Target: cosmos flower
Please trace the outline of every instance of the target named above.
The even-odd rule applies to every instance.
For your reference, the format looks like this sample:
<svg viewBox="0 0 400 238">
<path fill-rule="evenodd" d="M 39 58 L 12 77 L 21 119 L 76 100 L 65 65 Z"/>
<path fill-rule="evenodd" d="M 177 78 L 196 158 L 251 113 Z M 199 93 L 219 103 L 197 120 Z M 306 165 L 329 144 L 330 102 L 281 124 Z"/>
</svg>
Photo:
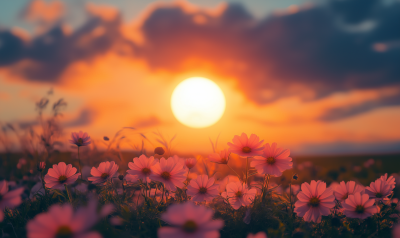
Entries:
<svg viewBox="0 0 400 238">
<path fill-rule="evenodd" d="M 157 162 L 158 161 L 154 160 L 154 157 L 152 156 L 148 158 L 144 155 L 139 155 L 141 156 L 133 158 L 133 163 L 129 161 L 128 167 L 131 169 L 126 172 L 131 175 L 135 175 L 144 182 L 150 183 L 151 181 L 150 176 L 152 173 L 152 166 L 156 164 Z"/>
<path fill-rule="evenodd" d="M 197 160 L 194 158 L 187 158 L 189 159 L 185 159 L 185 164 L 188 169 L 192 169 L 197 163 Z"/>
<path fill-rule="evenodd" d="M 116 162 L 112 161 L 111 162 L 107 161 L 107 162 L 101 162 L 98 168 L 94 167 L 92 167 L 91 171 L 91 175 L 94 177 L 89 177 L 88 180 L 95 184 L 103 183 L 107 181 L 109 179 L 113 178 L 116 173 L 118 170 L 119 166 L 114 163 Z"/>
<path fill-rule="evenodd" d="M 97 212 L 97 201 L 90 200 L 87 207 L 80 208 L 75 212 L 70 204 L 59 205 L 57 204 L 50 207 L 48 211 L 35 216 L 34 218 L 27 223 L 27 238 L 57 238 L 61 237 L 76 238 L 101 238 L 102 236 L 97 232 L 89 230 L 99 221 L 99 219 L 108 215 L 111 211 L 112 206 L 105 205 L 99 215 Z"/>
<path fill-rule="evenodd" d="M 364 187 L 360 185 L 357 185 L 354 181 L 350 181 L 346 183 L 343 180 L 342 182 L 334 188 L 334 195 L 338 201 L 342 201 L 341 202 L 347 199 L 349 195 L 352 195 L 356 193 L 360 193 L 364 191 Z"/>
<path fill-rule="evenodd" d="M 251 157 L 253 156 L 262 155 L 262 150 L 265 148 L 262 146 L 263 140 L 261 141 L 260 142 L 259 137 L 252 133 L 249 139 L 246 134 L 244 133 L 243 132 L 241 136 L 239 136 L 235 135 L 233 139 L 233 144 L 229 142 L 228 144 L 229 148 L 229 151 L 243 157 Z"/>
<path fill-rule="evenodd" d="M 248 189 L 247 185 L 245 183 L 237 182 L 232 182 L 226 185 L 226 194 L 221 195 L 227 197 L 229 201 L 229 202 L 234 209 L 236 210 L 240 208 L 242 206 L 246 206 L 250 205 L 253 201 L 257 192 L 256 193 L 256 189 Z"/>
<path fill-rule="evenodd" d="M 219 193 L 218 189 L 219 185 L 214 184 L 214 178 L 209 179 L 207 175 L 199 175 L 196 180 L 191 180 L 187 188 L 187 194 L 191 196 L 193 201 L 201 202 L 205 200 L 206 201 L 210 201 L 219 194 Z"/>
<path fill-rule="evenodd" d="M 273 143 L 271 147 L 267 142 L 263 151 L 263 156 L 255 156 L 253 160 L 249 165 L 255 168 L 259 174 L 268 174 L 274 176 L 281 176 L 283 171 L 292 168 L 293 163 L 292 162 L 292 158 L 288 156 L 290 155 L 290 150 L 286 149 L 284 150 L 281 148 L 277 148 L 277 143 Z"/>
<path fill-rule="evenodd" d="M 90 138 L 86 132 L 84 133 L 81 131 L 78 132 L 80 133 L 72 132 L 71 135 L 71 140 L 68 141 L 72 144 L 74 144 L 78 146 L 78 147 L 82 146 L 86 146 L 90 144 L 91 143 L 91 139 Z"/>
<path fill-rule="evenodd" d="M 331 189 L 326 189 L 326 182 L 312 180 L 310 185 L 306 182 L 301 185 L 301 190 L 297 196 L 298 200 L 295 204 L 294 212 L 300 217 L 302 217 L 306 221 L 320 222 L 321 218 L 321 215 L 328 216 L 330 213 L 330 209 L 335 206 L 335 198 Z"/>
<path fill-rule="evenodd" d="M 229 159 L 229 151 L 225 149 L 223 150 L 222 150 L 218 153 L 214 153 L 210 155 L 208 157 L 210 161 L 215 163 L 222 164 L 227 164 Z"/>
<path fill-rule="evenodd" d="M 348 217 L 353 218 L 365 219 L 370 216 L 374 214 L 379 212 L 379 210 L 378 206 L 374 205 L 375 201 L 374 199 L 369 199 L 369 198 L 368 194 L 362 194 L 358 192 L 353 194 L 348 196 L 348 197 L 342 205 L 344 209 L 344 215 Z"/>
<path fill-rule="evenodd" d="M 177 163 L 175 163 L 174 159 L 170 157 L 168 160 L 161 158 L 159 163 L 156 163 L 152 168 L 152 174 L 150 175 L 150 179 L 164 183 L 166 189 L 171 191 L 175 191 L 177 187 L 182 188 L 186 179 L 187 170 L 183 168 L 183 161 L 181 160 Z"/>
<path fill-rule="evenodd" d="M 4 218 L 4 212 L 3 212 L 5 208 L 9 208 L 12 209 L 16 207 L 22 203 L 21 194 L 23 193 L 24 189 L 25 188 L 20 188 L 10 191 L 9 190 L 9 186 L 7 181 L 3 180 L 4 181 L 0 181 L 0 222 L 2 222 Z"/>
<path fill-rule="evenodd" d="M 267 234 L 266 236 L 265 232 L 259 232 L 256 234 L 250 234 L 246 237 L 249 238 L 267 238 Z"/>
<path fill-rule="evenodd" d="M 49 169 L 47 174 L 46 174 L 44 179 L 46 184 L 46 187 L 53 189 L 62 189 L 64 188 L 64 184 L 71 184 L 75 182 L 78 178 L 80 174 L 81 173 L 76 173 L 77 169 L 70 164 L 66 165 L 64 162 L 60 162 L 58 165 L 54 163 L 53 168 Z"/>
<path fill-rule="evenodd" d="M 370 182 L 370 186 L 366 187 L 365 192 L 365 193 L 369 195 L 370 198 L 374 198 L 376 201 L 380 201 L 383 202 L 389 200 L 388 196 L 392 193 L 393 188 L 393 181 L 389 180 L 388 182 L 383 176 L 374 182 Z"/>
<path fill-rule="evenodd" d="M 393 191 L 393 189 L 394 189 L 396 185 L 396 181 L 394 177 L 392 176 L 388 177 L 390 178 L 387 177 L 388 175 L 386 172 L 385 175 L 381 176 L 380 179 L 385 182 L 385 184 L 389 185 Z"/>
<path fill-rule="evenodd" d="M 221 193 L 225 192 L 226 194 L 226 188 L 227 184 L 231 183 L 232 182 L 240 182 L 240 180 L 237 176 L 229 175 L 225 177 L 224 178 L 224 179 L 220 181 L 219 181 L 218 185 L 219 183 L 219 189 L 220 193 Z"/>
<path fill-rule="evenodd" d="M 202 206 L 196 206 L 191 202 L 187 202 L 182 204 L 174 204 L 168 207 L 166 212 L 161 215 L 161 219 L 170 225 L 169 227 L 165 226 L 158 229 L 158 237 L 161 238 L 219 238 L 220 236 L 219 230 L 225 225 L 222 219 L 212 220 L 212 218 L 214 213 L 212 209 Z"/>
</svg>

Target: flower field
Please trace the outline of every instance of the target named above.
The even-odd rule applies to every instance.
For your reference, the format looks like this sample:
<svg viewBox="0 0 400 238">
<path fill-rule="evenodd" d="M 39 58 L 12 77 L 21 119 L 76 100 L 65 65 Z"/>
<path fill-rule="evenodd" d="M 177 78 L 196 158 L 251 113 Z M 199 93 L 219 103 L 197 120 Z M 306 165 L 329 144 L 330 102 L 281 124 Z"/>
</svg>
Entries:
<svg viewBox="0 0 400 238">
<path fill-rule="evenodd" d="M 109 149 L 105 151 L 95 149 L 87 132 L 72 133 L 69 143 L 74 147 L 73 153 L 60 153 L 54 150 L 37 150 L 36 154 L 30 153 L 21 154 L 9 153 L 2 154 L 0 192 L 0 228 L 3 237 L 56 238 L 141 237 L 158 237 L 162 238 L 177 237 L 258 237 L 399 237 L 399 210 L 397 206 L 399 190 L 396 186 L 399 182 L 397 155 L 388 155 L 375 159 L 361 156 L 321 158 L 305 158 L 291 159 L 289 149 L 281 148 L 275 143 L 266 143 L 254 134 L 243 134 L 235 136 L 229 144 L 217 148 L 217 142 L 212 144 L 213 154 L 192 158 L 181 157 L 171 153 L 169 142 L 160 135 L 160 145 L 150 152 L 124 153 L 113 148 L 112 144 L 123 134 L 118 132 L 114 139 L 103 138 L 103 142 L 109 145 Z"/>
</svg>

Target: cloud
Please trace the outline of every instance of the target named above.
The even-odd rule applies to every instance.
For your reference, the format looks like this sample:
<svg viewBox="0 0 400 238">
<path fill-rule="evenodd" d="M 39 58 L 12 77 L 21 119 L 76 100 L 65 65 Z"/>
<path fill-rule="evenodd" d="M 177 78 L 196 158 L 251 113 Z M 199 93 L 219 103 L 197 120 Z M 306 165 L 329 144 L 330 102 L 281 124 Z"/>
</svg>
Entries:
<svg viewBox="0 0 400 238">
<path fill-rule="evenodd" d="M 95 119 L 96 115 L 96 112 L 91 109 L 86 108 L 85 110 L 84 108 L 76 118 L 70 120 L 63 123 L 63 126 L 68 127 L 81 127 L 86 126 L 92 124 Z"/>
<path fill-rule="evenodd" d="M 135 128 L 146 128 L 150 127 L 159 126 L 163 124 L 164 124 L 160 119 L 160 118 L 154 115 L 153 115 L 146 118 L 141 119 L 135 122 L 134 125 Z"/>
<path fill-rule="evenodd" d="M 393 2 L 385 5 L 382 0 L 346 0 L 342 1 L 330 1 L 323 5 L 290 8 L 287 12 L 269 15 L 262 19 L 256 19 L 240 4 L 226 4 L 222 10 L 212 12 L 199 8 L 188 7 L 186 3 L 155 5 L 142 21 L 139 28 L 144 42 L 137 43 L 127 38 L 121 29 L 126 27 L 116 10 L 106 6 L 87 5 L 89 19 L 82 27 L 69 34 L 62 23 L 56 25 L 50 30 L 27 43 L 9 30 L 0 31 L 0 67 L 10 67 L 12 72 L 32 81 L 51 82 L 59 82 L 61 76 L 70 65 L 77 61 L 87 62 L 109 51 L 113 51 L 125 56 L 143 59 L 151 70 L 162 70 L 173 73 L 202 72 L 237 81 L 237 87 L 252 101 L 262 106 L 287 97 L 297 96 L 306 101 L 318 101 L 338 92 L 348 93 L 354 90 L 369 90 L 400 86 L 400 51 L 400 47 L 395 47 L 400 40 L 400 2 Z M 374 101 L 363 102 L 335 108 L 326 108 L 319 119 L 326 121 L 342 119 L 383 106 L 400 104 L 400 96 L 396 94 L 389 97 L 382 96 Z"/>
<path fill-rule="evenodd" d="M 29 2 L 21 14 L 21 17 L 26 20 L 40 24 L 51 24 L 61 19 L 66 12 L 65 6 L 63 2 L 57 0 L 49 2 L 42 0 L 34 0 Z"/>
</svg>

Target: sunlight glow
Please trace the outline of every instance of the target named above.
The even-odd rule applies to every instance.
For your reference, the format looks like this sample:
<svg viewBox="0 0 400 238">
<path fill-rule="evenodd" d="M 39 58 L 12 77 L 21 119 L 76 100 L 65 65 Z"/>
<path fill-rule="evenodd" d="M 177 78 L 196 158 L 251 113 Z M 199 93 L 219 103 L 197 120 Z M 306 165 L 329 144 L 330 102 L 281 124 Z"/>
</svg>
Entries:
<svg viewBox="0 0 400 238">
<path fill-rule="evenodd" d="M 171 99 L 171 107 L 174 115 L 178 121 L 187 126 L 195 128 L 202 128 L 210 126 L 216 123 L 222 116 L 225 110 L 225 98 L 223 93 L 219 86 L 209 79 L 200 77 L 192 77 L 181 82 L 174 90 Z"/>
</svg>

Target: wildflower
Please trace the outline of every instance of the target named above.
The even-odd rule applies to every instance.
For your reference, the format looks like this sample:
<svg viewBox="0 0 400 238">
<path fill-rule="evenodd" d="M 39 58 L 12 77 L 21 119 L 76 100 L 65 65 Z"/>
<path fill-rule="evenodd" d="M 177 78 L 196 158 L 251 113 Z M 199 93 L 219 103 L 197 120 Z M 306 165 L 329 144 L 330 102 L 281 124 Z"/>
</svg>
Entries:
<svg viewBox="0 0 400 238">
<path fill-rule="evenodd" d="M 379 201 L 383 202 L 389 200 L 388 196 L 391 194 L 394 187 L 393 181 L 390 179 L 394 177 L 389 178 L 387 181 L 383 175 L 382 177 L 378 179 L 374 182 L 371 182 L 369 187 L 366 187 L 365 193 L 368 194 L 370 198 L 373 198 L 377 201 Z"/>
<path fill-rule="evenodd" d="M 292 162 L 292 158 L 288 156 L 290 155 L 290 150 L 286 149 L 284 150 L 281 148 L 277 148 L 277 143 L 273 143 L 271 147 L 267 142 L 263 151 L 263 156 L 255 156 L 253 161 L 249 165 L 255 168 L 259 174 L 268 174 L 274 176 L 281 176 L 283 171 L 292 168 L 293 163 Z"/>
<path fill-rule="evenodd" d="M 266 236 L 265 232 L 257 232 L 259 233 L 252 235 L 254 234 L 250 234 L 246 237 L 249 238 L 267 238 L 267 234 Z"/>
<path fill-rule="evenodd" d="M 0 181 L 0 222 L 2 222 L 4 218 L 4 212 L 3 212 L 5 208 L 9 208 L 12 209 L 16 207 L 22 203 L 21 194 L 23 193 L 24 189 L 25 188 L 20 188 L 10 191 L 9 190 L 9 186 L 7 181 L 3 180 L 4 181 Z"/>
<path fill-rule="evenodd" d="M 210 161 L 215 163 L 222 164 L 227 164 L 229 159 L 229 151 L 225 149 L 223 150 L 222 150 L 218 153 L 214 153 L 210 155 L 208 157 Z"/>
<path fill-rule="evenodd" d="M 250 205 L 253 201 L 255 197 L 256 193 L 256 189 L 248 189 L 247 185 L 243 183 L 239 182 L 233 182 L 226 185 L 226 196 L 229 200 L 229 202 L 234 209 L 236 210 L 240 208 L 242 206 L 246 206 Z"/>
<path fill-rule="evenodd" d="M 193 168 L 197 163 L 197 160 L 194 158 L 189 158 L 185 160 L 185 164 L 186 166 L 189 170 Z"/>
<path fill-rule="evenodd" d="M 394 177 L 392 176 L 391 175 L 388 179 L 387 176 L 388 176 L 387 173 L 379 178 L 391 187 L 391 189 L 394 189 L 396 185 L 396 181 Z"/>
<path fill-rule="evenodd" d="M 207 175 L 199 175 L 196 180 L 191 180 L 187 188 L 187 194 L 191 196 L 193 201 L 201 202 L 205 200 L 206 201 L 210 201 L 219 194 L 218 189 L 218 185 L 214 184 L 214 178 L 209 179 Z"/>
<path fill-rule="evenodd" d="M 89 177 L 88 180 L 95 184 L 103 183 L 107 181 L 109 179 L 113 178 L 116 173 L 118 170 L 119 166 L 114 163 L 116 162 L 112 161 L 111 162 L 107 161 L 107 162 L 101 162 L 98 168 L 94 167 L 92 167 L 91 171 L 91 175 L 94 177 Z"/>
<path fill-rule="evenodd" d="M 97 213 L 97 202 L 90 202 L 87 208 L 80 208 L 75 212 L 70 204 L 58 205 L 54 205 L 49 208 L 48 212 L 42 213 L 36 216 L 27 223 L 27 238 L 33 238 L 43 237 L 50 238 L 70 237 L 89 238 L 101 238 L 102 236 L 97 232 L 89 230 L 97 223 L 101 215 Z"/>
<path fill-rule="evenodd" d="M 356 193 L 360 193 L 363 192 L 364 188 L 360 185 L 357 185 L 354 181 L 350 181 L 346 183 L 343 180 L 339 185 L 335 187 L 334 191 L 334 195 L 338 201 L 342 201 L 341 202 L 347 199 L 349 195 L 352 195 Z"/>
<path fill-rule="evenodd" d="M 167 161 L 165 158 L 161 158 L 159 163 L 156 163 L 152 168 L 152 172 L 154 172 L 150 175 L 150 179 L 158 181 L 164 183 L 166 189 L 168 190 L 175 191 L 177 187 L 181 188 L 185 185 L 183 183 L 186 179 L 186 175 L 187 171 L 183 168 L 183 161 L 179 161 L 177 164 L 171 156 Z"/>
<path fill-rule="evenodd" d="M 220 237 L 219 231 L 225 225 L 222 219 L 212 220 L 212 217 L 214 213 L 212 209 L 201 206 L 196 206 L 191 202 L 187 202 L 182 204 L 175 204 L 168 207 L 166 212 L 161 215 L 161 219 L 172 226 L 170 227 L 163 227 L 158 229 L 158 238 L 169 238 L 173 237 L 180 238 L 188 237 L 205 238 L 216 238 Z"/>
<path fill-rule="evenodd" d="M 86 132 L 84 133 L 81 131 L 78 132 L 80 133 L 72 132 L 71 135 L 72 140 L 69 140 L 70 143 L 73 144 L 77 145 L 78 147 L 82 146 L 86 146 L 90 144 L 91 143 L 91 139 L 90 138 Z"/>
<path fill-rule="evenodd" d="M 229 149 L 229 151 L 243 157 L 250 157 L 258 155 L 261 155 L 264 148 L 264 147 L 260 145 L 263 143 L 263 139 L 261 142 L 259 139 L 259 137 L 252 133 L 249 139 L 246 134 L 242 133 L 240 137 L 236 135 L 234 136 L 233 141 L 233 145 L 232 143 L 228 143 Z"/>
<path fill-rule="evenodd" d="M 299 217 L 303 217 L 305 221 L 321 222 L 321 215 L 328 216 L 330 213 L 330 209 L 335 206 L 334 198 L 335 198 L 331 189 L 326 189 L 326 182 L 312 180 L 310 185 L 306 182 L 301 185 L 301 190 L 297 196 L 298 200 L 295 204 L 295 208 L 294 211 Z"/>
<path fill-rule="evenodd" d="M 133 175 L 137 175 L 138 179 L 142 179 L 143 182 L 151 183 L 150 175 L 152 174 L 152 168 L 157 162 L 158 161 L 154 160 L 154 157 L 152 156 L 148 158 L 144 155 L 140 155 L 139 157 L 136 157 L 132 160 L 135 162 L 129 162 L 128 166 L 131 170 L 127 170 L 127 173 Z"/>
<path fill-rule="evenodd" d="M 226 188 L 227 184 L 228 184 L 232 182 L 240 182 L 240 180 L 237 176 L 229 175 L 227 176 L 226 176 L 223 180 L 219 182 L 219 189 L 220 193 L 222 193 L 226 191 Z"/>
<path fill-rule="evenodd" d="M 46 166 L 46 163 L 44 162 L 39 162 L 37 165 L 37 169 L 40 173 L 41 172 L 45 169 Z"/>
<path fill-rule="evenodd" d="M 355 218 L 364 219 L 374 214 L 379 212 L 379 208 L 375 204 L 374 205 L 375 201 L 374 199 L 369 199 L 369 198 L 368 194 L 362 194 L 358 192 L 349 196 L 342 205 L 344 209 L 344 215 L 351 218 Z"/>
<path fill-rule="evenodd" d="M 77 169 L 70 164 L 66 165 L 64 162 L 60 162 L 58 165 L 54 164 L 53 166 L 54 167 L 49 169 L 47 174 L 46 174 L 44 180 L 45 178 L 46 187 L 54 189 L 63 189 L 64 184 L 71 184 L 75 182 L 78 178 L 80 174 L 81 173 L 76 173 Z"/>
<path fill-rule="evenodd" d="M 165 150 L 161 147 L 156 147 L 154 151 L 155 154 L 159 155 L 163 155 L 165 152 Z"/>
</svg>

